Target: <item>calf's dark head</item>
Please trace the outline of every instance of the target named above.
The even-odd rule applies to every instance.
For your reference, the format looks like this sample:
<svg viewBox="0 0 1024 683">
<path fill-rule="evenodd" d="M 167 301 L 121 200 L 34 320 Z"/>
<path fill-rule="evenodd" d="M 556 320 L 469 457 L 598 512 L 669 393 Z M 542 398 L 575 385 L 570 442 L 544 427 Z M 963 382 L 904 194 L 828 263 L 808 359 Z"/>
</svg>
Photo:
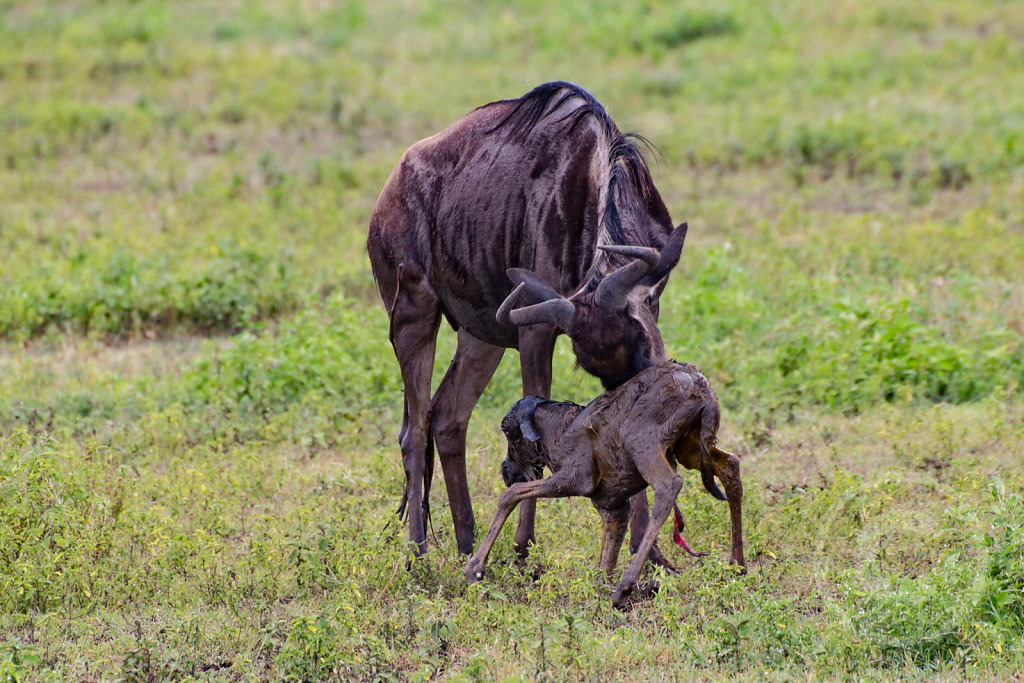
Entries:
<svg viewBox="0 0 1024 683">
<path fill-rule="evenodd" d="M 635 260 L 603 276 L 595 276 L 569 298 L 564 298 L 533 272 L 521 269 L 508 269 L 508 276 L 517 286 L 497 311 L 498 321 L 519 326 L 543 323 L 551 324 L 570 337 L 580 367 L 600 379 L 606 390 L 617 387 L 648 367 L 667 359 L 663 340 L 657 325 L 660 297 L 671 271 L 679 261 L 688 226 L 684 223 L 671 232 L 662 251 L 650 247 L 619 245 L 600 245 L 598 249 Z M 515 308 L 522 293 L 531 304 Z"/>
<path fill-rule="evenodd" d="M 516 402 L 502 420 L 501 428 L 506 437 L 508 445 L 506 458 L 501 465 L 502 477 L 507 487 L 515 483 L 540 479 L 543 473 L 544 461 L 542 454 L 543 442 L 533 423 L 533 416 L 537 407 L 543 400 L 537 397 L 528 397 Z"/>
<path fill-rule="evenodd" d="M 507 455 L 501 466 L 502 477 L 507 487 L 520 482 L 541 479 L 545 465 L 550 468 L 554 465 L 549 456 L 549 450 L 583 408 L 574 403 L 555 401 L 533 396 L 518 400 L 510 409 L 500 424 L 508 443 Z"/>
</svg>

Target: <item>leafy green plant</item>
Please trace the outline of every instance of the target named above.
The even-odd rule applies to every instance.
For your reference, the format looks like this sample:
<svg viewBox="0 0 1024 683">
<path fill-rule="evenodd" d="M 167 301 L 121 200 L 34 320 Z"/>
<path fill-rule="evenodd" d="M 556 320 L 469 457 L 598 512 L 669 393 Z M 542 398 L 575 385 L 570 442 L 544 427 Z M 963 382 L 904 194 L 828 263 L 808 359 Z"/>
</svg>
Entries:
<svg viewBox="0 0 1024 683">
<path fill-rule="evenodd" d="M 724 634 L 723 645 L 719 652 L 719 657 L 723 659 L 732 659 L 737 672 L 742 671 L 744 641 L 748 638 L 751 627 L 749 616 L 744 615 L 720 616 L 719 621 Z"/>
<path fill-rule="evenodd" d="M 310 308 L 272 330 L 257 330 L 260 334 L 249 332 L 236 336 L 228 349 L 200 363 L 187 374 L 186 401 L 209 403 L 245 413 L 260 415 L 270 411 L 276 411 L 314 395 L 327 398 L 340 410 L 353 414 L 361 408 L 371 407 L 394 396 L 400 382 L 390 365 L 367 361 L 372 358 L 386 358 L 390 352 L 386 328 L 373 322 L 387 322 L 382 315 L 366 320 L 365 312 L 341 294 L 330 297 L 322 309 Z"/>
<path fill-rule="evenodd" d="M 37 336 L 50 329 L 70 329 L 80 332 L 119 336 L 159 328 L 185 327 L 202 332 L 230 330 L 289 309 L 296 303 L 287 261 L 278 257 L 271 258 L 254 249 L 222 244 L 215 249 L 216 256 L 199 269 L 183 269 L 169 261 L 164 254 L 140 259 L 129 251 L 93 252 L 85 248 L 59 266 L 51 264 L 20 278 L 0 294 L 0 336 L 19 338 Z"/>
<path fill-rule="evenodd" d="M 0 679 L 6 683 L 19 683 L 28 679 L 28 675 L 32 669 L 40 664 L 40 659 L 34 647 L 23 643 L 17 639 L 0 642 Z"/>
<path fill-rule="evenodd" d="M 293 620 L 289 633 L 277 656 L 277 663 L 282 669 L 286 680 L 307 681 L 323 680 L 331 673 L 336 663 L 337 653 L 335 645 L 336 633 L 329 619 L 322 615 L 318 617 L 299 617 Z"/>
<path fill-rule="evenodd" d="M 1007 492 L 1001 482 L 990 487 L 993 501 L 989 512 L 992 516 L 990 529 L 983 534 L 980 543 L 987 551 L 987 564 L 973 587 L 976 602 L 975 613 L 977 617 L 992 624 L 1003 634 L 1005 644 L 1012 643 L 1024 633 L 1024 518 L 1021 495 Z"/>
</svg>

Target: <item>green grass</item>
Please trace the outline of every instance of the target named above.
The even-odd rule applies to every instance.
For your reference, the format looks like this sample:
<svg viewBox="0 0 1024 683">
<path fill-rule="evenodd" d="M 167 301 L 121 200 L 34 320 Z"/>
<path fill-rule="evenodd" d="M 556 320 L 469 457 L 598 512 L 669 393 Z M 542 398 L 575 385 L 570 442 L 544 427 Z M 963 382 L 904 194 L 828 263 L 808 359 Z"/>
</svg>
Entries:
<svg viewBox="0 0 1024 683">
<path fill-rule="evenodd" d="M 976 679 L 1008 679 L 1024 669 L 1024 399 L 1024 98 L 1024 11 L 1009 2 L 751 3 L 501 3 L 131 2 L 0 2 L 0 679 L 383 680 Z M 680 500 L 693 546 L 713 552 L 701 562 L 670 552 L 684 572 L 627 614 L 610 608 L 611 583 L 596 571 L 600 523 L 586 500 L 541 503 L 533 580 L 513 566 L 511 530 L 498 539 L 486 582 L 465 586 L 442 482 L 435 482 L 429 556 L 413 578 L 393 514 L 403 487 L 397 443 L 402 388 L 362 243 L 374 200 L 402 150 L 484 102 L 517 95 L 554 78 L 577 81 L 598 96 L 623 128 L 644 133 L 661 150 L 652 172 L 675 218 L 690 224 L 689 244 L 662 300 L 662 330 L 671 355 L 702 367 L 723 401 L 722 443 L 743 457 L 748 576 L 727 567 L 728 514 L 688 475 Z M 495 510 L 504 445 L 496 424 L 519 392 L 517 355 L 509 351 L 469 425 L 469 479 L 480 532 Z M 554 396 L 586 402 L 601 388 L 578 370 L 564 338 L 556 348 Z M 434 376 L 438 382 L 454 349 L 453 334 L 442 333 Z"/>
</svg>

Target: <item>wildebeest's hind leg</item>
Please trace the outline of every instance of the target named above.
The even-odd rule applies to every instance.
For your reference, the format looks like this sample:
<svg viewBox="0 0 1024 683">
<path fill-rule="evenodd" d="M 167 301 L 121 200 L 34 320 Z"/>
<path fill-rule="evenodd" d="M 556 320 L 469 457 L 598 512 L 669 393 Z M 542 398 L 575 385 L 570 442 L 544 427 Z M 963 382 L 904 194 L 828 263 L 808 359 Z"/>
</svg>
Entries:
<svg viewBox="0 0 1024 683">
<path fill-rule="evenodd" d="M 426 551 L 426 514 L 427 501 L 424 496 L 429 495 L 428 466 L 428 412 L 430 396 L 430 384 L 435 352 L 436 337 L 440 320 L 440 304 L 426 281 L 407 273 L 400 279 L 390 315 L 391 319 L 392 342 L 400 368 L 404 387 L 404 405 L 402 425 L 399 434 L 405 477 L 404 503 L 407 507 L 411 551 L 418 557 Z"/>
<path fill-rule="evenodd" d="M 630 516 L 630 506 L 627 504 L 615 509 L 597 508 L 603 520 L 603 532 L 602 545 L 599 564 L 599 568 L 607 572 L 610 578 L 615 568 L 629 522 Z"/>
<path fill-rule="evenodd" d="M 430 417 L 431 431 L 441 463 L 453 519 L 458 550 L 462 555 L 472 554 L 474 539 L 474 519 L 466 472 L 466 438 L 467 426 L 473 409 L 493 375 L 505 350 L 481 341 L 463 330 L 458 331 L 458 346 L 454 357 L 430 404 Z"/>
</svg>

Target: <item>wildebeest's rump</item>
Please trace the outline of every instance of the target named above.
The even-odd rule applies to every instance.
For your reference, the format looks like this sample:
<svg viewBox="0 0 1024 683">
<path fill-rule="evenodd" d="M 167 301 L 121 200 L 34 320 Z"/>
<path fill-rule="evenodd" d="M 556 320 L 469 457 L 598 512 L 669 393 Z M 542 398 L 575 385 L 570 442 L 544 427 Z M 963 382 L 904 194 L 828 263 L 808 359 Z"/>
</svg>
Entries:
<svg viewBox="0 0 1024 683">
<path fill-rule="evenodd" d="M 666 356 L 657 324 L 658 301 L 682 249 L 686 225 L 674 230 L 635 136 L 622 134 L 594 96 L 574 84 L 558 82 L 541 85 L 520 98 L 483 105 L 439 133 L 410 147 L 390 176 L 373 211 L 367 243 L 373 273 L 390 319 L 390 336 L 401 370 L 404 387 L 403 419 L 399 437 L 407 482 L 400 511 L 408 511 L 413 553 L 424 552 L 434 444 L 441 460 L 460 553 L 472 552 L 474 523 L 465 470 L 465 431 L 471 413 L 501 359 L 504 348 L 519 348 L 524 395 L 549 396 L 555 336 L 565 332 L 572 340 L 579 365 L 613 388 Z M 458 348 L 448 371 L 431 400 L 430 381 L 437 333 L 442 315 L 458 333 Z M 533 537 L 533 505 L 524 505 L 516 542 L 523 554 Z M 495 315 L 515 283 L 520 285 L 519 308 L 497 321 Z"/>
<path fill-rule="evenodd" d="M 507 517 L 519 502 L 544 497 L 588 496 L 604 520 L 600 568 L 613 572 L 625 533 L 631 499 L 650 485 L 655 493 L 652 514 L 638 550 L 612 598 L 615 605 L 621 607 L 637 581 L 641 567 L 659 530 L 673 509 L 683 481 L 675 472 L 676 464 L 700 471 L 704 486 L 717 498 L 728 499 L 732 526 L 731 561 L 745 567 L 741 521 L 742 489 L 738 457 L 716 448 L 715 442 L 720 419 L 718 399 L 706 378 L 693 365 L 667 361 L 644 370 L 627 383 L 598 397 L 586 407 L 531 397 L 519 400 L 503 419 L 502 428 L 508 440 L 508 453 L 501 472 L 509 489 L 501 496 L 495 520 L 476 554 L 470 560 L 465 573 L 470 582 L 482 578 L 487 556 Z M 717 475 L 727 491 L 723 495 L 713 480 Z M 539 479 L 544 467 L 554 472 L 548 479 Z M 676 531 L 681 530 L 683 524 L 677 509 Z"/>
</svg>

